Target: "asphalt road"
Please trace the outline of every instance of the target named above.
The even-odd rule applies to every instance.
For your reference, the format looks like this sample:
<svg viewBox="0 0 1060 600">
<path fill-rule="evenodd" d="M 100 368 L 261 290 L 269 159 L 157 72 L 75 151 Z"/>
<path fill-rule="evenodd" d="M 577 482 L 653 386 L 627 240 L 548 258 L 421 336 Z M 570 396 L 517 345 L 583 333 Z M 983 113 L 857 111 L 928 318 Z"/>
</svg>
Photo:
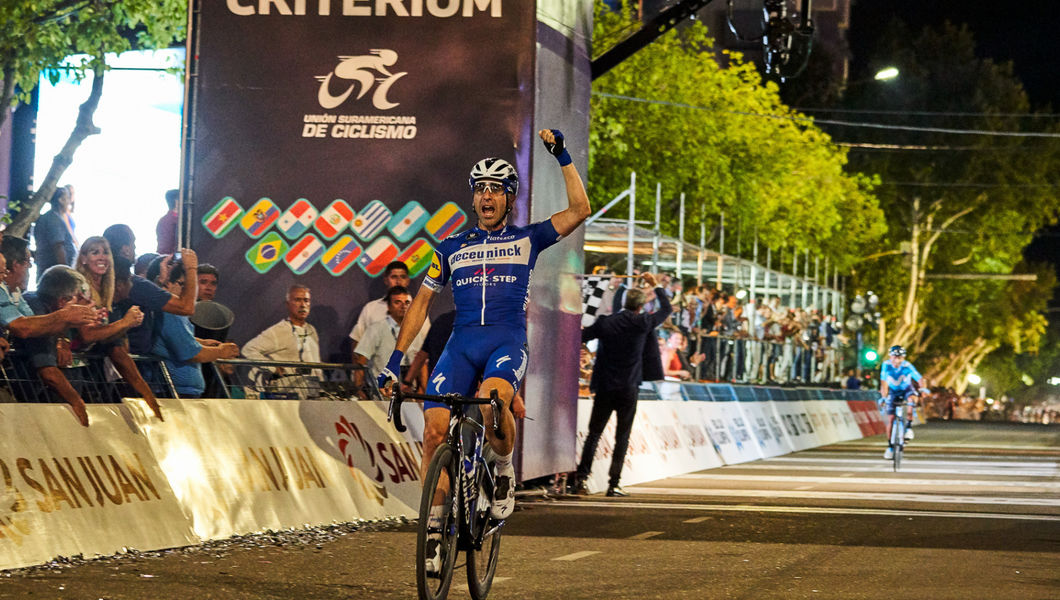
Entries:
<svg viewBox="0 0 1060 600">
<path fill-rule="evenodd" d="M 501 563 L 490 598 L 754 598 L 797 598 L 1060 599 L 1060 427 L 938 423 L 920 427 L 898 474 L 882 457 L 882 440 L 875 438 L 630 487 L 629 498 L 524 496 L 503 537 Z M 154 599 L 415 598 L 413 524 L 398 524 L 306 541 L 261 537 L 133 557 L 110 558 L 72 567 L 37 568 L 0 575 L 0 598 Z M 468 598 L 461 568 L 449 598 Z"/>
</svg>

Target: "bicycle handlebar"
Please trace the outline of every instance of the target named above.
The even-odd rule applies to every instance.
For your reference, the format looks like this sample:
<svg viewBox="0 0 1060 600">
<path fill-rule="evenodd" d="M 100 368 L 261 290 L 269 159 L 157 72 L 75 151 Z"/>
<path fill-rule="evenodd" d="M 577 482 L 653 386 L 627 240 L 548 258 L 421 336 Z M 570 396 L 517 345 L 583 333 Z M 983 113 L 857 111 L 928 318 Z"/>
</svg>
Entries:
<svg viewBox="0 0 1060 600">
<path fill-rule="evenodd" d="M 400 384 L 396 383 L 391 387 L 391 395 L 387 415 L 388 422 L 393 422 L 396 430 L 400 432 L 405 432 L 407 428 L 402 421 L 400 409 L 402 403 L 407 399 L 432 401 L 441 403 L 453 407 L 460 405 L 482 405 L 489 404 L 493 408 L 492 412 L 493 430 L 496 437 L 502 440 L 506 437 L 501 429 L 499 415 L 503 407 L 496 389 L 491 390 L 489 398 L 468 397 L 458 394 L 431 395 L 427 394 L 405 393 L 400 390 Z"/>
</svg>

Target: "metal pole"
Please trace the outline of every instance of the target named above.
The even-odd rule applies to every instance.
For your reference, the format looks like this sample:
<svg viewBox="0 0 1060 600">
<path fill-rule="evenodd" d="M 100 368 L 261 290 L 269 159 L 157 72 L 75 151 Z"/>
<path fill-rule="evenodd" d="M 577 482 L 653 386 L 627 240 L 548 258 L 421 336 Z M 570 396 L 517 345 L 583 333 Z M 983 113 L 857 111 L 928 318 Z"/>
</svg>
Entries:
<svg viewBox="0 0 1060 600">
<path fill-rule="evenodd" d="M 719 255 L 717 261 L 717 270 L 716 289 L 721 290 L 722 288 L 723 267 L 724 253 L 724 234 L 725 230 L 724 225 L 724 212 L 721 212 L 720 217 L 719 248 Z"/>
<path fill-rule="evenodd" d="M 766 263 L 767 261 L 766 269 L 764 273 L 763 294 L 766 295 L 766 300 L 768 303 L 768 298 L 770 282 L 771 268 L 771 248 L 767 247 L 766 252 Z"/>
<path fill-rule="evenodd" d="M 810 302 L 810 250 L 808 247 L 802 255 L 802 308 L 806 308 Z"/>
<path fill-rule="evenodd" d="M 749 293 L 751 302 L 756 302 L 757 273 L 758 259 L 758 240 L 757 227 L 755 231 L 753 247 L 753 261 L 750 270 L 750 289 Z"/>
<path fill-rule="evenodd" d="M 705 250 L 705 226 L 703 204 L 701 204 L 700 218 L 701 222 L 699 247 L 697 261 L 697 286 L 702 285 L 704 256 Z"/>
<path fill-rule="evenodd" d="M 629 190 L 629 198 L 630 202 L 628 230 L 627 263 L 627 275 L 632 276 L 634 264 L 633 260 L 634 250 L 635 209 L 636 205 L 635 194 L 635 172 L 631 172 L 631 182 Z"/>
<path fill-rule="evenodd" d="M 790 300 L 789 305 L 792 309 L 797 307 L 797 299 L 796 295 L 797 291 L 796 287 L 797 285 L 798 252 L 796 248 L 793 248 L 793 270 L 790 285 Z"/>
<path fill-rule="evenodd" d="M 818 282 L 819 272 L 819 257 L 815 256 L 814 265 L 814 278 L 813 301 L 813 306 L 819 310 L 821 310 L 820 295 L 820 290 Z"/>
<path fill-rule="evenodd" d="M 657 183 L 656 193 L 655 216 L 655 226 L 653 231 L 652 252 L 652 270 L 657 271 L 658 267 L 660 238 L 661 234 L 661 183 Z"/>
<path fill-rule="evenodd" d="M 685 193 L 681 193 L 680 197 L 679 220 L 679 238 L 677 248 L 677 261 L 676 276 L 679 282 L 682 278 L 683 270 L 683 257 L 684 235 L 685 211 Z"/>
</svg>

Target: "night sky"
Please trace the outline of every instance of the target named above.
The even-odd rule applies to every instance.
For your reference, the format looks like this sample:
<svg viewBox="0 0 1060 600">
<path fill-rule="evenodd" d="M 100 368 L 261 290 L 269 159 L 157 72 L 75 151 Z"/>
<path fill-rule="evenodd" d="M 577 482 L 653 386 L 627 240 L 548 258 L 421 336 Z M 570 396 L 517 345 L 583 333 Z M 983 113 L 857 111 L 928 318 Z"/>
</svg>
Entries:
<svg viewBox="0 0 1060 600">
<path fill-rule="evenodd" d="M 1015 72 L 1026 88 L 1033 107 L 1041 112 L 1060 113 L 1060 70 L 1054 58 L 1060 43 L 1060 5 L 1055 2 L 1038 0 L 1007 2 L 979 0 L 855 0 L 848 38 L 853 55 L 852 77 L 864 77 L 861 61 L 867 58 L 868 49 L 884 25 L 893 17 L 903 20 L 917 31 L 927 26 L 937 26 L 948 20 L 955 24 L 966 24 L 974 34 L 978 56 L 1001 62 L 1011 61 Z M 1060 273 L 1060 226 L 1041 231 L 1024 253 L 1029 260 L 1053 262 Z"/>
</svg>

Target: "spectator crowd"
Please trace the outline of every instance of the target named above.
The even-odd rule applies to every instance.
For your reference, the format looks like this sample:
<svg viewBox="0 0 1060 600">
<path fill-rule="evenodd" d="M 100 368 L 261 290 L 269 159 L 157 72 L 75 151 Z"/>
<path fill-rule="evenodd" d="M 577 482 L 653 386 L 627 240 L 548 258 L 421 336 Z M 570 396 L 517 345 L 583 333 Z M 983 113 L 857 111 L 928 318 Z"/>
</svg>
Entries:
<svg viewBox="0 0 1060 600">
<path fill-rule="evenodd" d="M 313 294 L 308 286 L 294 283 L 275 304 L 284 303 L 286 317 L 241 345 L 225 338 L 235 314 L 215 299 L 224 275 L 214 266 L 201 262 L 193 249 L 177 248 L 176 189 L 166 193 L 167 210 L 157 224 L 158 252 L 136 253 L 136 236 L 129 226 L 118 223 L 80 242 L 73 218 L 73 186 L 57 188 L 48 211 L 40 215 L 29 240 L 0 233 L 0 357 L 7 386 L 0 386 L 0 401 L 66 402 L 82 426 L 90 425 L 85 401 L 113 402 L 125 397 L 143 398 L 157 418 L 164 419 L 158 397 L 192 398 L 232 392 L 250 397 L 319 397 L 328 377 L 322 370 L 318 331 L 309 321 Z M 350 335 L 353 343 L 352 365 L 377 365 L 388 358 L 394 346 L 394 335 L 410 302 L 408 265 L 394 260 L 384 271 L 387 294 L 364 306 Z M 407 385 L 422 388 L 427 375 L 425 362 L 407 371 Z M 408 356 L 415 356 L 430 328 L 427 322 Z M 362 383 L 369 381 L 357 367 L 343 377 Z M 228 359 L 214 368 L 202 368 L 222 359 Z M 29 279 L 36 260 L 35 285 Z"/>
<path fill-rule="evenodd" d="M 679 281 L 663 274 L 666 293 L 674 308 L 673 314 L 657 329 L 654 341 L 657 342 L 665 377 L 669 379 L 768 384 L 792 383 L 830 385 L 841 382 L 841 346 L 847 342 L 835 315 L 823 314 L 818 308 L 783 306 L 779 297 L 750 298 L 743 292 L 731 293 L 709 284 L 696 285 L 694 280 Z M 604 289 L 596 316 L 618 313 L 627 290 L 627 279 L 598 272 L 588 279 Z M 583 377 L 590 372 L 593 358 L 590 345 L 582 356 Z"/>
</svg>

